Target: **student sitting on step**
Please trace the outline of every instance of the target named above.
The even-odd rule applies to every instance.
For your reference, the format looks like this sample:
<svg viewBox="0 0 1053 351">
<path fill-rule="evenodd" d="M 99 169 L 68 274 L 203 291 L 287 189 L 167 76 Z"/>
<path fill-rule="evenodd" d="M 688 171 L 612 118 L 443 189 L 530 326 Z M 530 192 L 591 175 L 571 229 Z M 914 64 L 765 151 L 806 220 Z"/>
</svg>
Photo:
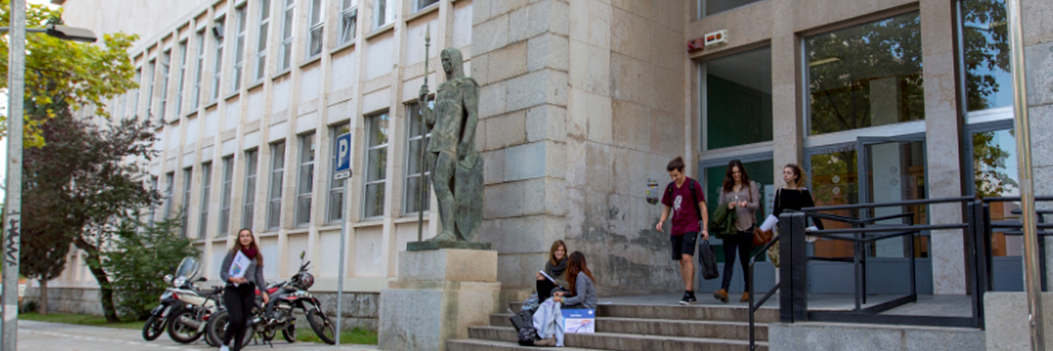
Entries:
<svg viewBox="0 0 1053 351">
<path fill-rule="evenodd" d="M 562 283 L 565 278 L 565 272 L 567 268 L 566 246 L 562 240 L 556 240 L 551 246 L 549 255 L 543 272 L 556 281 L 551 281 L 540 272 L 536 274 L 536 284 L 538 299 L 540 303 L 552 296 L 552 291 L 566 285 Z"/>
<path fill-rule="evenodd" d="M 598 298 L 595 285 L 595 279 L 591 272 L 587 267 L 586 261 L 584 256 L 580 251 L 575 251 L 569 257 L 567 265 L 567 276 L 569 292 L 559 291 L 553 293 L 553 299 L 557 302 L 561 302 L 564 309 L 596 309 Z"/>
</svg>

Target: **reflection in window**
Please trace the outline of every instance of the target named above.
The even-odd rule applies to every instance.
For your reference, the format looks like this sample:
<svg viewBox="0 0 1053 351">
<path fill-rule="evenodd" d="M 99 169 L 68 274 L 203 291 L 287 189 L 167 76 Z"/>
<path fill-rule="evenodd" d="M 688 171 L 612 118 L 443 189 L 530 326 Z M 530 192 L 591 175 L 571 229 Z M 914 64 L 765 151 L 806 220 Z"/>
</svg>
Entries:
<svg viewBox="0 0 1053 351">
<path fill-rule="evenodd" d="M 388 124 L 389 118 L 386 112 L 382 114 L 367 117 L 367 149 L 366 184 L 364 212 L 364 217 L 377 217 L 384 215 L 385 185 L 386 179 L 388 132 Z"/>
<path fill-rule="evenodd" d="M 752 3 L 757 2 L 762 0 L 699 0 L 699 6 L 702 11 L 701 16 L 703 17 L 712 15 Z"/>
<path fill-rule="evenodd" d="M 438 2 L 438 0 L 414 0 L 416 6 L 414 7 L 415 11 L 418 11 L 422 9 Z"/>
<path fill-rule="evenodd" d="M 772 109 L 771 52 L 770 48 L 764 48 L 705 62 L 705 83 L 706 149 L 708 150 L 772 140 Z"/>
<path fill-rule="evenodd" d="M 918 11 L 887 19 L 806 38 L 805 47 L 807 59 L 809 98 L 809 134 L 820 134 L 924 119 L 924 101 L 920 20 Z"/>
<path fill-rule="evenodd" d="M 345 44 L 353 40 L 355 36 L 355 30 L 357 22 L 357 0 L 341 0 L 341 30 L 339 38 L 339 44 Z"/>
<path fill-rule="evenodd" d="M 1015 135 L 1012 128 L 992 131 L 972 133 L 972 155 L 974 178 L 975 194 L 980 197 L 1002 197 L 1019 196 L 1018 171 L 1015 143 Z M 992 256 L 1022 256 L 1022 238 L 1018 236 L 1007 236 L 1003 233 L 997 232 L 992 234 L 991 241 Z M 1017 220 L 1020 216 L 1012 212 L 1021 208 L 1019 202 L 990 202 L 990 215 L 992 221 L 1009 220 Z"/>
<path fill-rule="evenodd" d="M 407 130 L 409 134 L 407 140 L 407 163 L 403 213 L 407 214 L 420 212 L 422 202 L 430 208 L 429 185 L 427 181 L 430 171 L 421 166 L 421 147 L 426 147 L 431 135 L 430 129 L 424 137 L 421 122 L 421 116 L 419 104 L 415 103 L 408 106 Z M 422 183 L 424 196 L 423 202 L 421 199 Z M 434 101 L 429 101 L 429 105 L 434 105 Z M 422 179 L 422 169 L 424 174 Z"/>
<path fill-rule="evenodd" d="M 961 0 L 963 57 L 966 80 L 966 102 L 968 111 L 974 111 L 1013 105 L 1009 59 L 1008 31 L 1005 0 Z"/>
<path fill-rule="evenodd" d="M 374 0 L 374 17 L 373 29 L 378 28 L 393 22 L 395 17 L 394 8 L 394 4 L 392 0 Z"/>
</svg>

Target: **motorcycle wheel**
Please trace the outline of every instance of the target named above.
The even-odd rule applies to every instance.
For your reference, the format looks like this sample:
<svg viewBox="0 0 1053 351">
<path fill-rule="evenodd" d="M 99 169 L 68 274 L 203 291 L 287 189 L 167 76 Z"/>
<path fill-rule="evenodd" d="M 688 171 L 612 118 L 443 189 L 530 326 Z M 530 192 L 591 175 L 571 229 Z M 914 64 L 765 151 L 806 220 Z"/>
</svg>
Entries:
<svg viewBox="0 0 1053 351">
<path fill-rule="evenodd" d="M 331 345 L 335 344 L 335 329 L 333 324 L 329 318 L 324 313 L 317 309 L 307 312 L 307 319 L 314 332 L 324 342 Z"/>
<path fill-rule="evenodd" d="M 294 323 L 291 323 L 287 328 L 282 330 L 282 335 L 285 340 L 289 343 L 294 343 L 296 340 L 296 327 Z"/>
<path fill-rule="evenodd" d="M 142 334 L 143 338 L 147 341 L 152 341 L 158 338 L 165 330 L 165 319 L 157 317 L 158 316 L 151 315 L 145 323 L 143 327 Z"/>
<path fill-rule="evenodd" d="M 218 346 L 222 344 L 222 339 L 229 324 L 229 316 L 228 311 L 222 310 L 212 314 L 206 327 L 206 337 L 211 346 Z M 254 334 L 256 333 L 255 328 L 251 327 L 247 327 L 242 344 L 244 346 L 248 346 L 251 341 Z"/>
<path fill-rule="evenodd" d="M 198 340 L 204 334 L 197 329 L 183 323 L 183 318 L 193 319 L 194 315 L 193 311 L 189 309 L 182 309 L 173 315 L 171 320 L 168 324 L 167 330 L 171 339 L 179 343 L 188 344 Z"/>
</svg>

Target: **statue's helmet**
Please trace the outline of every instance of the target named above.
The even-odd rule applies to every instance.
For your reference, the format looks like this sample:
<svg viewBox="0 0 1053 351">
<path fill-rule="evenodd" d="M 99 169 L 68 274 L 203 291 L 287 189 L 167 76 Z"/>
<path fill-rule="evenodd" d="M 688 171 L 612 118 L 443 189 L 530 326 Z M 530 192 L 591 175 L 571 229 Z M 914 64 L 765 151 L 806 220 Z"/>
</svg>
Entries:
<svg viewBox="0 0 1053 351">
<path fill-rule="evenodd" d="M 464 77 L 465 75 L 463 71 L 464 64 L 463 63 L 463 55 L 458 49 L 454 48 L 446 48 L 440 53 L 440 58 L 448 58 L 451 66 L 451 77 Z"/>
</svg>

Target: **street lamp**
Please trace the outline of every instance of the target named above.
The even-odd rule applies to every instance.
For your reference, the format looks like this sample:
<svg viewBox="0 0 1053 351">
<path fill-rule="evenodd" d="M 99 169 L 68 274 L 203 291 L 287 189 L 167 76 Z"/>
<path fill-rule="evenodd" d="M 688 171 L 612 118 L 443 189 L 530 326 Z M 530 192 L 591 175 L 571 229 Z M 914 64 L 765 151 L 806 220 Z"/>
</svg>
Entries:
<svg viewBox="0 0 1053 351">
<path fill-rule="evenodd" d="M 17 347 L 17 300 L 21 222 L 23 120 L 25 53 L 25 33 L 43 33 L 60 39 L 83 42 L 94 42 L 98 39 L 91 30 L 55 24 L 51 24 L 43 28 L 26 29 L 25 0 L 11 0 L 10 28 L 4 27 L 0 28 L 0 33 L 8 32 L 9 36 L 8 129 L 8 149 L 4 222 L 0 226 L 4 226 L 2 289 L 2 330 L 0 334 L 0 351 L 15 351 Z"/>
</svg>

